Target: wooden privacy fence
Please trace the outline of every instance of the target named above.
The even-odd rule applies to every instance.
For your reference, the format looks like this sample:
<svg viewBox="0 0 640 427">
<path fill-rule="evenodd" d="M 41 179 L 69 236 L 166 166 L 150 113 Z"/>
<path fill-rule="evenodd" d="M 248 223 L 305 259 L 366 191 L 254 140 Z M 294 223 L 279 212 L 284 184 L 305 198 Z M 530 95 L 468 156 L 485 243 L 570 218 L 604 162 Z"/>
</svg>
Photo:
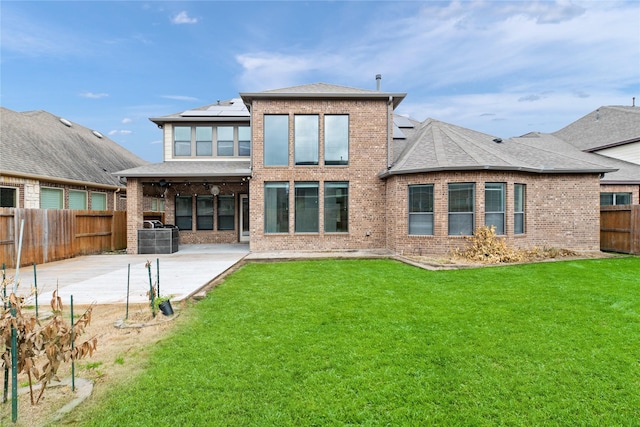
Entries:
<svg viewBox="0 0 640 427">
<path fill-rule="evenodd" d="M 620 206 L 602 206 L 600 218 L 600 242 L 601 250 L 606 251 L 634 254 L 640 254 L 640 205 L 622 205 Z"/>
<path fill-rule="evenodd" d="M 69 258 L 80 255 L 94 254 L 106 251 L 126 249 L 126 211 L 106 211 L 38 209 L 0 208 L 0 264 L 5 263 L 7 268 L 16 268 L 17 252 L 19 244 L 21 223 L 24 219 L 24 224 L 20 262 L 21 266 L 44 263 Z"/>
</svg>

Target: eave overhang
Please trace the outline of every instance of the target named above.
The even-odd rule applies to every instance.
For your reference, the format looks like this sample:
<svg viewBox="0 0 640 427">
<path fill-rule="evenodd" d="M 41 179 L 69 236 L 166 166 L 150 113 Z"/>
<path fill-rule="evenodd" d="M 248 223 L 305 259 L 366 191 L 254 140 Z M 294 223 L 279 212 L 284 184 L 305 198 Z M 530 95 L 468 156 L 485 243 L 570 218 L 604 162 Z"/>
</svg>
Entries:
<svg viewBox="0 0 640 427">
<path fill-rule="evenodd" d="M 388 170 L 379 173 L 379 178 L 384 179 L 394 175 L 401 175 L 438 172 L 454 171 L 458 172 L 463 171 L 477 171 L 484 170 L 512 172 L 514 171 L 531 173 L 546 174 L 602 174 L 616 171 L 619 169 L 607 168 L 579 169 L 563 168 L 539 168 L 529 167 L 507 166 L 500 166 L 485 165 L 481 166 L 467 166 L 445 167 L 421 168 L 407 170 L 395 171 Z"/>
</svg>

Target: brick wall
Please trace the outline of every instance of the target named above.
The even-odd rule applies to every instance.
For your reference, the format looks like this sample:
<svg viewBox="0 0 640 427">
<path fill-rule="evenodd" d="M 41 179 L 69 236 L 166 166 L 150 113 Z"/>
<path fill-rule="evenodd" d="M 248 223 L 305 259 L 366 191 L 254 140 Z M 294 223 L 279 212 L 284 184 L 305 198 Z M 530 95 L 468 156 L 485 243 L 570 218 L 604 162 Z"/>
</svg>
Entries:
<svg viewBox="0 0 640 427">
<path fill-rule="evenodd" d="M 252 108 L 252 149 L 253 173 L 250 185 L 251 200 L 250 217 L 250 247 L 252 251 L 297 250 L 324 250 L 377 249 L 386 248 L 386 208 L 385 183 L 378 178 L 378 173 L 386 169 L 387 155 L 388 118 L 386 100 L 306 100 L 254 100 Z M 289 167 L 263 166 L 263 114 L 289 114 Z M 319 114 L 319 143 L 320 147 L 319 166 L 294 166 L 293 138 L 294 114 Z M 325 233 L 323 229 L 323 210 L 324 186 L 325 181 L 349 181 L 349 233 Z M 349 114 L 349 166 L 327 166 L 323 165 L 324 151 L 324 114 Z M 300 181 L 319 181 L 319 210 L 320 224 L 318 233 L 294 233 L 294 183 Z M 264 234 L 264 182 L 283 181 L 289 182 L 289 233 Z"/>
<path fill-rule="evenodd" d="M 534 174 L 511 172 L 479 172 L 445 172 L 392 176 L 387 180 L 389 249 L 401 254 L 414 254 L 421 253 L 444 254 L 458 247 L 463 248 L 467 243 L 463 236 L 448 236 L 448 183 L 475 183 L 475 228 L 484 225 L 484 183 L 489 182 L 506 182 L 505 208 L 506 238 L 509 245 L 522 248 L 541 247 L 553 247 L 577 250 L 599 250 L 599 176 L 595 174 L 566 175 L 552 174 Z M 420 236 L 408 235 L 408 184 L 434 184 L 434 236 Z M 513 190 L 516 183 L 526 185 L 525 208 L 525 234 L 514 234 L 514 205 Z"/>
<path fill-rule="evenodd" d="M 127 254 L 137 254 L 138 249 L 137 238 L 137 230 L 143 228 L 143 192 L 142 183 L 139 179 L 133 178 L 127 178 L 127 185 Z"/>
</svg>

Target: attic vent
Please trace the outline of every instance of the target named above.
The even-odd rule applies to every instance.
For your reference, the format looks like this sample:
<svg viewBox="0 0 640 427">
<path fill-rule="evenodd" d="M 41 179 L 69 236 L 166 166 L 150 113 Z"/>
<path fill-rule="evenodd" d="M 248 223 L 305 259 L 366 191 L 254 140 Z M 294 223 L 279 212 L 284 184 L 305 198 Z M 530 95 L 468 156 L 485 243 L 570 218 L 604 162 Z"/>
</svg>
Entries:
<svg viewBox="0 0 640 427">
<path fill-rule="evenodd" d="M 72 123 L 66 119 L 62 118 L 60 118 L 59 121 L 63 124 L 68 127 L 72 127 Z"/>
<path fill-rule="evenodd" d="M 493 142 L 497 143 L 501 143 L 504 141 L 500 138 L 496 138 L 492 140 L 494 141 Z"/>
<path fill-rule="evenodd" d="M 103 135 L 99 132 L 95 130 L 93 130 L 92 133 L 97 137 L 101 139 L 103 138 Z"/>
</svg>

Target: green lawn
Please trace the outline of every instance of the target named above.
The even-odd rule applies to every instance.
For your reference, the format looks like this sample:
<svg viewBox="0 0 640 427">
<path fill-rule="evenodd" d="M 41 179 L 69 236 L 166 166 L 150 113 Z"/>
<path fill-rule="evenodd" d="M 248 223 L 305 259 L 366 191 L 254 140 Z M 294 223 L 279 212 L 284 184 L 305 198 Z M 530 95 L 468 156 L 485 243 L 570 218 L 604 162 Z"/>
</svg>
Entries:
<svg viewBox="0 0 640 427">
<path fill-rule="evenodd" d="M 81 425 L 230 425 L 300 426 L 315 425 L 535 425 L 628 426 L 640 424 L 640 257 L 562 262 L 438 272 L 426 271 L 390 260 L 331 260 L 249 264 L 230 276 L 206 298 L 184 312 L 174 333 L 158 345 L 149 362 L 151 369 L 114 392 L 98 411 L 83 415 Z"/>
</svg>

